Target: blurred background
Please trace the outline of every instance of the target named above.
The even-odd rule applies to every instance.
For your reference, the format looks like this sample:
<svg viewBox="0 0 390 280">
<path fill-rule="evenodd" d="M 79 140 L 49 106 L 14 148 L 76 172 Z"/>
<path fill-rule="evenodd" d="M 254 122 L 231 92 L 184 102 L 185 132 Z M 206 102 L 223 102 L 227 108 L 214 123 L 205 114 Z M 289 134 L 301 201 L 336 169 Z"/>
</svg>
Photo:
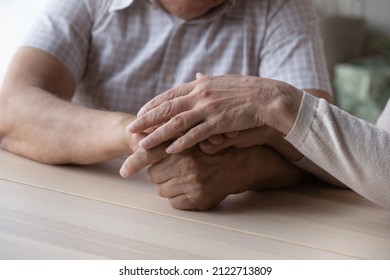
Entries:
<svg viewBox="0 0 390 280">
<path fill-rule="evenodd" d="M 337 102 L 340 107 L 354 114 L 371 122 L 375 121 L 390 95 L 390 0 L 313 0 L 321 18 L 321 29 L 324 39 L 325 52 Z M 0 0 L 0 32 L 2 36 L 0 50 L 0 83 L 1 83 L 10 60 L 20 42 L 28 30 L 35 17 L 43 6 L 46 0 Z"/>
<path fill-rule="evenodd" d="M 0 32 L 1 36 L 0 55 L 0 84 L 2 81 L 6 70 L 11 58 L 23 37 L 24 37 L 33 21 L 46 1 L 47 0 L 0 0 Z"/>
<path fill-rule="evenodd" d="M 332 82 L 337 105 L 354 115 L 355 115 L 374 124 L 390 97 L 390 0 L 313 0 L 321 17 L 321 29 L 324 40 L 325 52 L 328 65 L 328 69 Z"/>
</svg>

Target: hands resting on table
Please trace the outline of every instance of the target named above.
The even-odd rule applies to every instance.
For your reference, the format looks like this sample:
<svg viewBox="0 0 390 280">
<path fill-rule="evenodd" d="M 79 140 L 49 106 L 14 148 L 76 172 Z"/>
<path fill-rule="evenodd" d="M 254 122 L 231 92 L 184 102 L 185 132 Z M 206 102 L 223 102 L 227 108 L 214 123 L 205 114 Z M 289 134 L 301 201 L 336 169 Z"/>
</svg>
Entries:
<svg viewBox="0 0 390 280">
<path fill-rule="evenodd" d="M 150 181 L 155 184 L 159 194 L 169 199 L 173 207 L 180 209 L 192 209 L 203 210 L 213 207 L 228 195 L 249 190 L 290 186 L 300 182 L 306 178 L 306 173 L 299 169 L 275 152 L 274 146 L 284 146 L 288 148 L 280 133 L 270 128 L 255 129 L 238 133 L 234 132 L 212 136 L 209 142 L 204 142 L 180 153 L 166 154 L 167 143 L 154 147 L 139 147 L 138 141 L 152 132 L 153 128 L 131 134 L 126 128 L 136 117 L 128 113 L 95 109 L 71 102 L 76 90 L 77 84 L 69 70 L 57 59 L 38 49 L 25 47 L 18 51 L 0 91 L 0 148 L 33 160 L 47 164 L 92 164 L 106 161 L 120 156 L 132 154 L 121 169 L 122 177 L 128 177 L 144 167 L 149 166 L 148 172 Z M 199 75 L 195 81 L 179 86 L 161 96 L 186 95 L 196 101 L 191 96 L 198 92 L 208 95 L 214 91 L 240 94 L 251 93 L 259 80 L 239 76 L 209 77 Z M 172 107 L 172 111 L 167 111 L 165 116 L 174 116 L 179 108 Z M 217 151 L 232 145 L 229 149 L 217 153 Z M 259 146 L 252 146 L 256 138 L 256 144 L 266 144 Z M 223 106 L 228 106 L 230 102 L 225 102 Z"/>
<path fill-rule="evenodd" d="M 216 205 L 229 195 L 250 190 L 283 187 L 294 184 L 306 178 L 306 174 L 286 161 L 285 157 L 297 160 L 302 156 L 283 141 L 282 134 L 269 125 L 276 121 L 281 125 L 283 133 L 289 131 L 293 124 L 269 118 L 273 106 L 277 106 L 271 101 L 277 98 L 276 89 L 289 94 L 292 89 L 289 85 L 270 80 L 253 77 L 231 75 L 216 77 L 211 77 L 198 74 L 195 81 L 177 87 L 153 99 L 140 110 L 137 118 L 130 123 L 128 130 L 139 143 L 140 148 L 127 158 L 120 171 L 122 177 L 127 178 L 150 164 L 148 171 L 148 179 L 156 185 L 157 194 L 168 199 L 174 208 L 186 210 L 206 210 Z M 283 157 L 272 148 L 277 146 L 286 151 Z M 295 105 L 299 109 L 299 99 Z M 287 113 L 295 113 L 294 109 Z"/>
</svg>

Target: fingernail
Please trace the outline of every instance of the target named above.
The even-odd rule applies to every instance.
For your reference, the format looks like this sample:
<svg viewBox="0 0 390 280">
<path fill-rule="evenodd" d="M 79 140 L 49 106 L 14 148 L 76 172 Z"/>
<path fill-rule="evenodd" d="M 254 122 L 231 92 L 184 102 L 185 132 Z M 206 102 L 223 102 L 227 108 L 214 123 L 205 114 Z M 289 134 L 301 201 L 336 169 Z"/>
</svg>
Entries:
<svg viewBox="0 0 390 280">
<path fill-rule="evenodd" d="M 144 114 L 145 113 L 145 109 L 143 107 L 138 111 L 137 116 L 138 117 Z"/>
<path fill-rule="evenodd" d="M 176 150 L 174 146 L 172 145 L 171 145 L 166 149 L 166 153 L 170 154 L 174 154 L 176 151 L 174 150 Z"/>
<path fill-rule="evenodd" d="M 138 144 L 138 146 L 144 149 L 150 149 L 155 147 L 156 145 L 151 143 L 151 142 L 148 138 L 147 136 L 146 138 L 142 139 Z"/>
<path fill-rule="evenodd" d="M 135 131 L 135 127 L 136 128 L 134 124 L 132 123 L 131 123 L 127 126 L 127 130 L 132 133 L 136 132 Z"/>
<path fill-rule="evenodd" d="M 141 140 L 140 140 L 138 144 L 138 146 L 144 149 L 147 149 L 147 141 L 145 140 L 147 138 L 145 138 Z"/>
<path fill-rule="evenodd" d="M 121 168 L 120 171 L 120 173 L 121 177 L 126 178 L 128 177 L 128 173 L 126 169 L 125 168 Z"/>
</svg>

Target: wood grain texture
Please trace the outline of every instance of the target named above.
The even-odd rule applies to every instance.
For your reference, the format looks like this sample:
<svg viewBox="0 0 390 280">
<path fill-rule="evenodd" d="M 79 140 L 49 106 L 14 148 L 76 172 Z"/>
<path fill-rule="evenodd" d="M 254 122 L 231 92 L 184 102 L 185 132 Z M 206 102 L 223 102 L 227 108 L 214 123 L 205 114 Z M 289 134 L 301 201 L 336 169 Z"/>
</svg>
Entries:
<svg viewBox="0 0 390 280">
<path fill-rule="evenodd" d="M 166 200 L 156 194 L 153 186 L 147 182 L 143 172 L 128 180 L 121 179 L 118 172 L 122 159 L 94 166 L 46 166 L 0 150 L 0 259 L 7 259 L 390 259 L 390 211 L 375 205 L 351 191 L 318 184 L 306 185 L 278 191 L 252 192 L 230 196 L 216 208 L 206 212 L 179 211 L 171 208 Z"/>
</svg>

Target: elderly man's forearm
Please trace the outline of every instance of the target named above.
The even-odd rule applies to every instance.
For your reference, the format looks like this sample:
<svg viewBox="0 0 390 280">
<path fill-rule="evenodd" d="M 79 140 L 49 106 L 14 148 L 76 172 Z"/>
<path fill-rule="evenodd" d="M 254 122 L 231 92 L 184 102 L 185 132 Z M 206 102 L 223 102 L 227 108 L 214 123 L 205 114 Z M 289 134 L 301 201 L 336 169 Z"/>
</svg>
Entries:
<svg viewBox="0 0 390 280">
<path fill-rule="evenodd" d="M 76 88 L 76 83 L 72 74 L 62 62 L 44 51 L 33 48 L 23 47 L 17 51 L 11 63 L 0 91 L 0 127 L 1 147 L 14 153 L 42 162 L 52 164 L 64 164 L 69 163 L 86 164 L 104 161 L 125 153 L 131 153 L 137 146 L 132 144 L 132 137 L 124 131 L 127 124 L 134 117 L 127 114 L 99 111 L 70 103 Z"/>
<path fill-rule="evenodd" d="M 0 96 L 0 117 L 2 121 L 0 125 L 1 147 L 6 150 L 47 164 L 64 164 L 68 163 L 85 164 L 100 162 L 131 152 L 126 142 L 125 126 L 133 117 L 127 114 L 104 112 L 82 107 L 60 99 L 47 92 L 37 88 L 27 88 L 22 92 L 15 94 L 3 91 Z"/>
</svg>

